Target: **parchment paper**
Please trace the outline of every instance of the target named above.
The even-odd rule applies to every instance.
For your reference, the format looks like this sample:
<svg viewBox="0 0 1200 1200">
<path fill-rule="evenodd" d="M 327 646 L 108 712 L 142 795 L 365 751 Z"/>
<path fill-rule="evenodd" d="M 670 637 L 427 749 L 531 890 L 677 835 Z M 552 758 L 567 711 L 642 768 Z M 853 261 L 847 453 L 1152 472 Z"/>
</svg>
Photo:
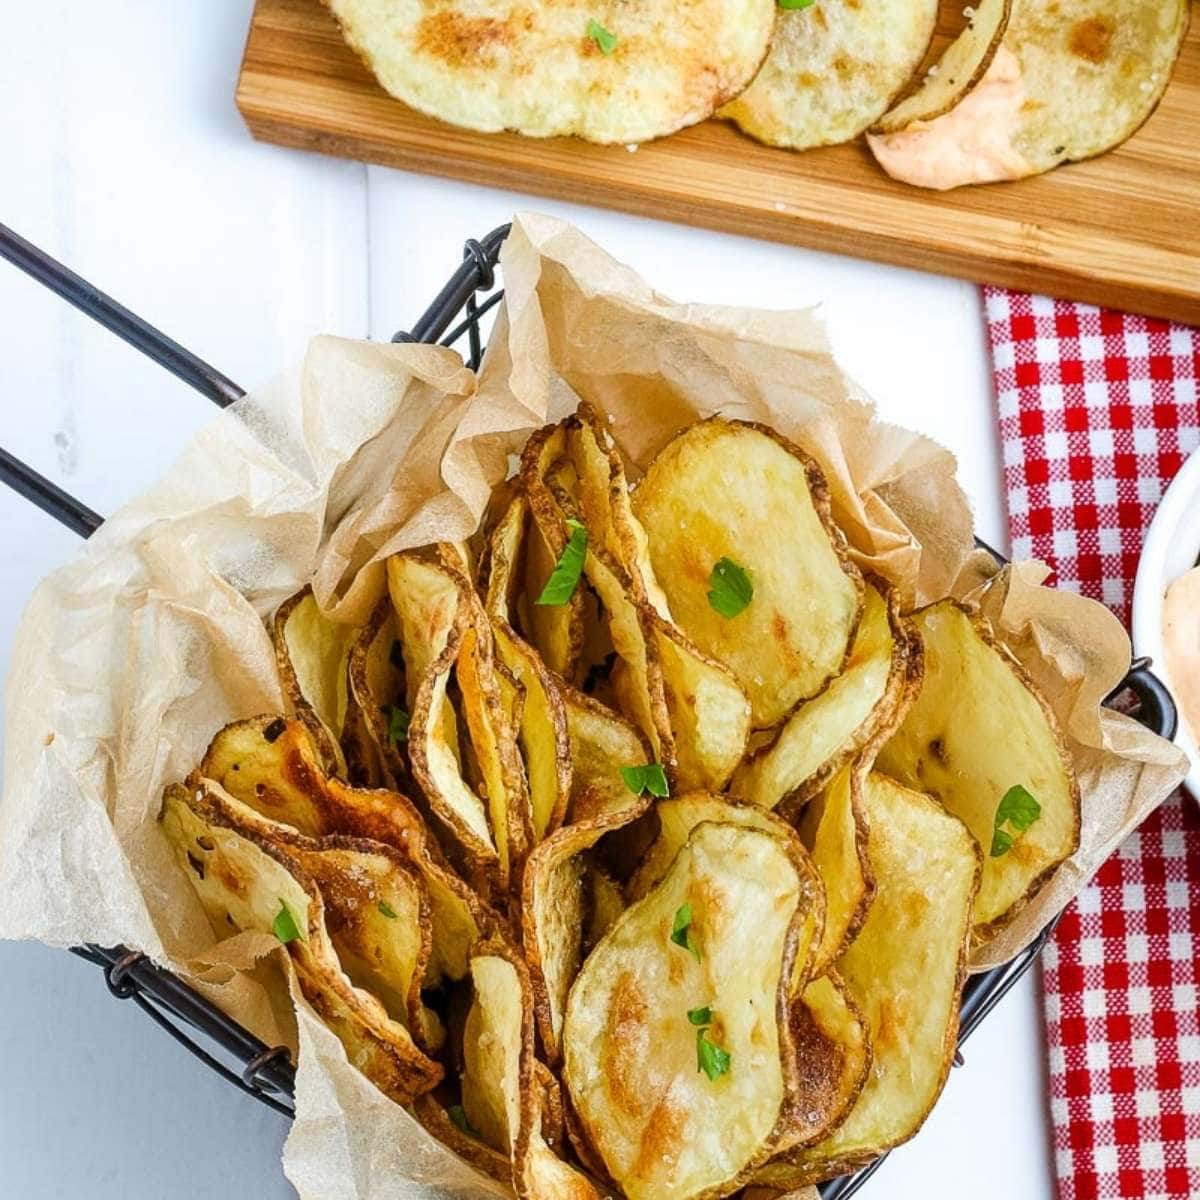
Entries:
<svg viewBox="0 0 1200 1200">
<path fill-rule="evenodd" d="M 339 620 L 362 621 L 383 588 L 382 560 L 398 549 L 468 536 L 529 432 L 586 397 L 606 414 L 635 475 L 680 426 L 716 412 L 768 422 L 813 453 L 828 476 L 838 517 L 860 561 L 900 586 L 910 604 L 971 590 L 1046 693 L 1069 734 L 1084 794 L 1082 849 L 976 966 L 1006 959 L 1061 907 L 1124 836 L 1179 783 L 1187 764 L 1182 753 L 1128 720 L 1097 707 L 1128 666 L 1130 644 L 1113 616 L 1099 604 L 1039 586 L 1044 569 L 1028 564 L 989 581 L 987 562 L 971 554 L 971 516 L 949 453 L 924 436 L 876 422 L 870 403 L 838 368 L 812 315 L 675 304 L 562 222 L 527 214 L 518 218 L 501 259 L 507 293 L 478 379 L 448 349 L 315 338 L 301 368 L 225 412 L 197 438 L 158 486 L 111 518 L 75 558 L 37 588 L 18 631 L 7 692 L 4 789 L 0 820 L 0 936 L 66 945 L 87 941 L 134 946 L 184 974 L 265 1041 L 299 1049 L 297 1115 L 283 1160 L 300 1195 L 311 1200 L 500 1195 L 503 1191 L 453 1157 L 349 1066 L 339 1044 L 302 1002 L 287 1005 L 288 960 L 272 938 L 246 934 L 218 945 L 155 824 L 162 788 L 187 773 L 222 724 L 283 705 L 264 618 L 311 578 L 319 602 Z"/>
</svg>

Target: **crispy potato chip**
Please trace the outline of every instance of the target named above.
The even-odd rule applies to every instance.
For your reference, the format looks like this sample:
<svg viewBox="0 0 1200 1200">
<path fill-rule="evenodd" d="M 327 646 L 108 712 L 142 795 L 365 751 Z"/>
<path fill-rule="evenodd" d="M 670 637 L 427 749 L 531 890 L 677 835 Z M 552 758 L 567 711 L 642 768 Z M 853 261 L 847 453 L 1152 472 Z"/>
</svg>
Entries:
<svg viewBox="0 0 1200 1200">
<path fill-rule="evenodd" d="M 207 787 L 195 792 L 188 788 L 168 789 L 161 816 L 164 832 L 202 903 L 218 939 L 245 930 L 274 934 L 285 943 L 305 997 L 343 1044 L 349 1060 L 396 1103 L 406 1104 L 438 1084 L 443 1069 L 420 1050 L 406 1027 L 390 1017 L 381 1000 L 354 985 L 343 970 L 326 928 L 326 909 L 318 884 L 306 871 L 304 858 L 292 847 L 263 835 L 246 816 L 248 811 L 223 799 L 218 788 Z"/>
<path fill-rule="evenodd" d="M 290 707 L 312 732 L 324 761 L 339 774 L 346 774 L 346 763 L 340 744 L 346 720 L 348 701 L 347 661 L 355 633 L 354 627 L 330 621 L 322 614 L 310 588 L 306 587 L 279 606 L 272 623 L 272 638 L 282 687 Z"/>
<path fill-rule="evenodd" d="M 975 939 L 978 944 L 993 936 L 1028 902 L 1055 869 L 1078 845 L 1080 815 L 1078 786 L 1068 751 L 1053 713 L 1018 662 L 995 637 L 988 622 L 947 599 L 918 612 L 914 618 L 925 645 L 925 683 L 903 723 L 879 752 L 878 766 L 909 786 L 927 791 L 964 822 L 986 853 L 993 848 L 999 804 L 1011 788 L 1022 787 L 1033 797 L 1040 812 L 1024 832 L 1007 825 L 1000 831 L 1011 838 L 1011 848 L 985 858 L 982 884 L 975 905 Z"/>
<path fill-rule="evenodd" d="M 360 715 L 363 729 L 373 749 L 380 782 L 395 791 L 409 784 L 410 777 L 403 751 L 407 738 L 407 689 L 403 653 L 398 622 L 390 599 L 386 597 L 379 602 L 368 621 L 357 634 L 351 647 L 348 663 L 351 701 Z M 367 752 L 363 748 L 357 757 L 365 761 Z"/>
<path fill-rule="evenodd" d="M 624 476 L 615 471 L 597 480 L 595 473 L 613 462 L 595 439 L 594 430 L 573 418 L 530 439 L 522 461 L 522 482 L 536 525 L 559 544 L 565 544 L 567 517 L 589 519 L 579 501 L 585 501 L 600 529 L 594 538 L 590 532 L 584 572 L 603 606 L 612 643 L 625 668 L 612 674 L 614 690 L 624 709 L 651 744 L 653 755 L 680 789 L 723 787 L 742 755 L 749 730 L 749 704 L 728 671 L 694 647 L 683 632 L 651 604 L 645 578 L 630 571 L 612 552 L 637 554 L 632 514 L 616 518 L 611 498 L 624 490 Z M 587 479 L 582 479 L 576 463 L 552 456 L 556 448 L 566 453 L 577 446 Z"/>
<path fill-rule="evenodd" d="M 515 571 L 524 547 L 529 514 L 524 496 L 517 494 L 501 516 L 490 537 L 485 558 L 485 606 L 492 623 L 498 660 L 510 671 L 524 690 L 525 702 L 517 728 L 527 776 L 533 841 L 540 841 L 561 824 L 571 789 L 571 758 L 565 710 L 558 684 L 536 651 L 518 635 L 510 622 L 515 591 Z"/>
<path fill-rule="evenodd" d="M 826 904 L 824 929 L 813 970 L 814 976 L 824 973 L 856 935 L 867 915 L 874 894 L 875 882 L 867 850 L 868 827 L 862 793 L 871 757 L 867 755 L 838 772 L 819 796 L 804 809 L 798 828 L 800 836 L 825 887 Z"/>
<path fill-rule="evenodd" d="M 576 136 L 603 144 L 635 144 L 663 136 L 708 118 L 718 105 L 741 90 L 761 64 L 771 36 L 775 8 L 766 0 L 695 0 L 689 19 L 681 22 L 677 10 L 663 0 L 620 9 L 599 9 L 577 0 L 554 4 L 493 3 L 484 11 L 460 2 L 433 10 L 395 0 L 327 0 L 348 42 L 359 52 L 384 89 L 417 111 L 461 127 L 488 132 L 512 130 L 534 137 Z"/>
<path fill-rule="evenodd" d="M 803 992 L 792 1000 L 790 1019 L 799 1077 L 799 1101 L 796 1107 L 797 1119 L 789 1138 L 795 1146 L 806 1146 L 833 1131 L 851 1110 L 867 1080 L 871 1062 L 870 1040 L 863 1015 L 837 972 L 831 969 L 827 974 L 808 983 Z"/>
<path fill-rule="evenodd" d="M 714 418 L 692 425 L 661 450 L 632 496 L 634 511 L 647 533 L 652 564 L 678 625 L 703 652 L 728 666 L 749 696 L 755 727 L 775 725 L 802 700 L 815 695 L 842 666 L 861 613 L 863 582 L 847 555 L 844 538 L 832 521 L 828 488 L 818 466 L 793 444 L 766 427 Z M 727 618 L 709 600 L 712 572 L 723 559 L 747 573 L 754 595 L 739 614 Z"/>
<path fill-rule="evenodd" d="M 797 149 L 847 142 L 872 124 L 905 86 L 923 58 L 933 34 L 938 11 L 938 0 L 893 0 L 885 4 L 862 4 L 855 0 L 821 0 L 806 7 L 779 11 L 768 57 L 750 85 L 717 113 L 763 143 Z"/>
<path fill-rule="evenodd" d="M 780 805 L 782 813 L 791 816 L 826 785 L 832 776 L 882 731 L 899 723 L 919 689 L 922 675 L 921 643 L 910 622 L 901 616 L 899 597 L 894 589 L 886 589 L 886 596 L 871 582 L 866 583 L 863 614 L 844 668 L 814 697 L 801 703 L 770 740 L 764 742 L 740 765 L 730 784 L 730 792 L 769 809 Z"/>
<path fill-rule="evenodd" d="M 620 767 L 645 763 L 646 755 L 634 729 L 594 700 L 568 689 L 567 710 L 573 756 L 574 789 L 569 822 L 537 847 L 527 861 L 523 879 L 521 917 L 524 953 L 530 972 L 538 1030 L 545 1055 L 552 1064 L 559 1060 L 561 1030 L 568 992 L 581 966 L 587 908 L 584 881 L 587 867 L 582 856 L 606 834 L 628 825 L 649 809 L 650 797 L 631 794 L 620 775 Z"/>
<path fill-rule="evenodd" d="M 963 30 L 944 52 L 936 69 L 915 80 L 915 84 L 871 129 L 871 134 L 885 134 L 908 127 L 915 121 L 930 121 L 948 111 L 983 77 L 1003 37 L 1011 12 L 1012 0 L 980 0 Z"/>
<path fill-rule="evenodd" d="M 985 47 L 970 28 L 951 46 L 933 78 L 973 76 L 966 92 L 928 88 L 928 95 L 919 92 L 886 118 L 888 132 L 868 136 L 868 144 L 885 171 L 903 181 L 943 190 L 965 184 L 1022 178 L 1100 154 L 1129 138 L 1154 111 L 1168 83 L 1187 29 L 1190 8 L 1185 0 L 1146 4 L 1131 0 L 1101 7 L 1089 0 L 1023 0 L 1012 5 L 1006 27 L 992 31 L 992 45 Z"/>
<path fill-rule="evenodd" d="M 260 814 L 312 838 L 340 835 L 377 841 L 401 850 L 421 877 L 430 899 L 433 935 L 427 982 L 431 987 L 443 978 L 462 979 L 467 971 L 471 946 L 494 927 L 496 919 L 474 892 L 445 865 L 415 807 L 401 793 L 353 788 L 326 774 L 319 763 L 311 734 L 300 721 L 265 716 L 231 724 L 217 734 L 198 768 L 198 776 L 215 781 L 232 796 Z"/>
<path fill-rule="evenodd" d="M 787 1155 L 787 1161 L 769 1164 L 756 1173 L 755 1182 L 787 1188 L 848 1173 L 912 1136 L 925 1120 L 944 1084 L 956 1046 L 959 1002 L 966 969 L 972 903 L 978 887 L 982 856 L 965 826 L 929 797 L 912 791 L 877 773 L 871 773 L 864 785 L 864 804 L 870 828 L 869 847 L 871 866 L 878 883 L 876 898 L 861 930 L 837 964 L 847 989 L 866 1019 L 873 1050 L 873 1065 L 863 1090 L 849 1115 L 826 1140 Z"/>
<path fill-rule="evenodd" d="M 772 1152 L 793 1124 L 797 1082 L 788 1010 L 792 980 L 805 977 L 813 946 L 801 942 L 821 904 L 820 885 L 802 853 L 788 840 L 751 827 L 705 822 L 696 828 L 658 888 L 626 910 L 587 959 L 570 993 L 563 1033 L 565 1083 L 581 1123 L 612 1177 L 631 1200 L 669 1200 L 730 1193 Z M 671 938 L 674 931 L 688 941 L 694 952 Z"/>
<path fill-rule="evenodd" d="M 582 945 L 584 957 L 595 946 L 626 908 L 624 892 L 621 886 L 604 867 L 592 862 L 585 862 L 583 881 L 585 918 L 583 930 Z"/>
<path fill-rule="evenodd" d="M 464 1032 L 463 1106 L 466 1120 L 487 1144 L 511 1156 L 512 1182 L 518 1197 L 534 1200 L 600 1200 L 600 1195 L 583 1175 L 556 1157 L 543 1135 L 545 1094 L 534 1055 L 532 1001 L 524 965 L 506 944 L 498 942 L 481 946 L 470 964 L 475 994 Z"/>
</svg>

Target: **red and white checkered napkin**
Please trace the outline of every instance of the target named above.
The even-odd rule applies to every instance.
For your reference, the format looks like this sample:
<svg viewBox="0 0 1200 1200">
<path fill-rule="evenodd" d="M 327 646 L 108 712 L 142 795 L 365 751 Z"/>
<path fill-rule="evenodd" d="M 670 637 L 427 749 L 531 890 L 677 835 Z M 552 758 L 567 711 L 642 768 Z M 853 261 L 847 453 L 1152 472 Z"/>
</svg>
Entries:
<svg viewBox="0 0 1200 1200">
<path fill-rule="evenodd" d="M 1131 836 L 1069 908 L 1042 958 L 1056 1168 L 1061 1200 L 1125 1197 L 1153 1200 L 1193 1200 L 1200 1190 L 1200 808 L 1179 792 Z M 1047 560 L 1056 570 L 1054 583 L 1104 601 L 1127 623 L 1138 556 L 1146 527 L 1168 482 L 1200 440 L 1200 330 L 997 289 L 984 290 L 994 367 L 1013 555 Z"/>
</svg>

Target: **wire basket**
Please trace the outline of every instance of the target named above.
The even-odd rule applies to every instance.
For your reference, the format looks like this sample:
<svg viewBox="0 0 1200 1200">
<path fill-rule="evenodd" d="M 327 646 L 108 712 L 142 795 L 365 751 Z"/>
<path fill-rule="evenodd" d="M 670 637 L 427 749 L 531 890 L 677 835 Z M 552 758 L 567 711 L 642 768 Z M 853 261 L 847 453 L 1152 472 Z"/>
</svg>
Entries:
<svg viewBox="0 0 1200 1200">
<path fill-rule="evenodd" d="M 121 946 L 110 948 L 88 945 L 72 952 L 102 969 L 108 989 L 116 998 L 132 1000 L 174 1039 L 237 1088 L 284 1115 L 294 1115 L 295 1070 L 287 1047 L 265 1045 L 178 978 L 140 953 Z M 223 408 L 244 394 L 237 384 L 9 229 L 0 224 L 0 255 Z M 485 348 L 481 320 L 504 296 L 495 279 L 500 250 L 510 227 L 503 225 L 479 240 L 467 240 L 461 264 L 410 331 L 397 332 L 391 340 L 458 346 L 468 367 L 478 368 Z M 67 527 L 86 538 L 102 524 L 100 515 L 0 448 L 0 479 Z M 1053 929 L 1052 925 L 1009 963 L 970 978 L 964 988 L 960 1012 L 959 1047 L 1033 964 Z M 1136 660 L 1107 703 L 1131 712 L 1149 728 L 1170 739 L 1177 725 L 1175 706 L 1162 682 L 1151 672 L 1149 660 Z M 886 1154 L 861 1171 L 819 1185 L 822 1200 L 849 1200 L 883 1162 Z M 981 543 L 1001 563 L 1003 556 Z M 955 1057 L 955 1066 L 962 1066 L 961 1048 Z"/>
</svg>

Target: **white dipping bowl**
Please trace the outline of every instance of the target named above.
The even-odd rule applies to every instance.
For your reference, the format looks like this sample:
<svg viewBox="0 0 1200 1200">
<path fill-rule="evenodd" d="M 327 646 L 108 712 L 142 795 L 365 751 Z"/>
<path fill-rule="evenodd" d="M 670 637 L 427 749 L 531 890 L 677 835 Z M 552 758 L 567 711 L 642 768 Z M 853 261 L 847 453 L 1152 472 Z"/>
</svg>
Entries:
<svg viewBox="0 0 1200 1200">
<path fill-rule="evenodd" d="M 1200 449 L 1191 454 L 1164 494 L 1147 533 L 1137 571 L 1132 606 L 1132 637 L 1135 655 L 1151 657 L 1153 670 L 1175 696 L 1177 689 L 1173 684 L 1163 650 L 1163 600 L 1168 586 L 1200 561 Z M 1192 765 L 1185 783 L 1193 798 L 1200 800 L 1200 750 L 1197 743 L 1198 731 L 1190 729 L 1181 712 L 1176 742 L 1188 755 Z"/>
</svg>

